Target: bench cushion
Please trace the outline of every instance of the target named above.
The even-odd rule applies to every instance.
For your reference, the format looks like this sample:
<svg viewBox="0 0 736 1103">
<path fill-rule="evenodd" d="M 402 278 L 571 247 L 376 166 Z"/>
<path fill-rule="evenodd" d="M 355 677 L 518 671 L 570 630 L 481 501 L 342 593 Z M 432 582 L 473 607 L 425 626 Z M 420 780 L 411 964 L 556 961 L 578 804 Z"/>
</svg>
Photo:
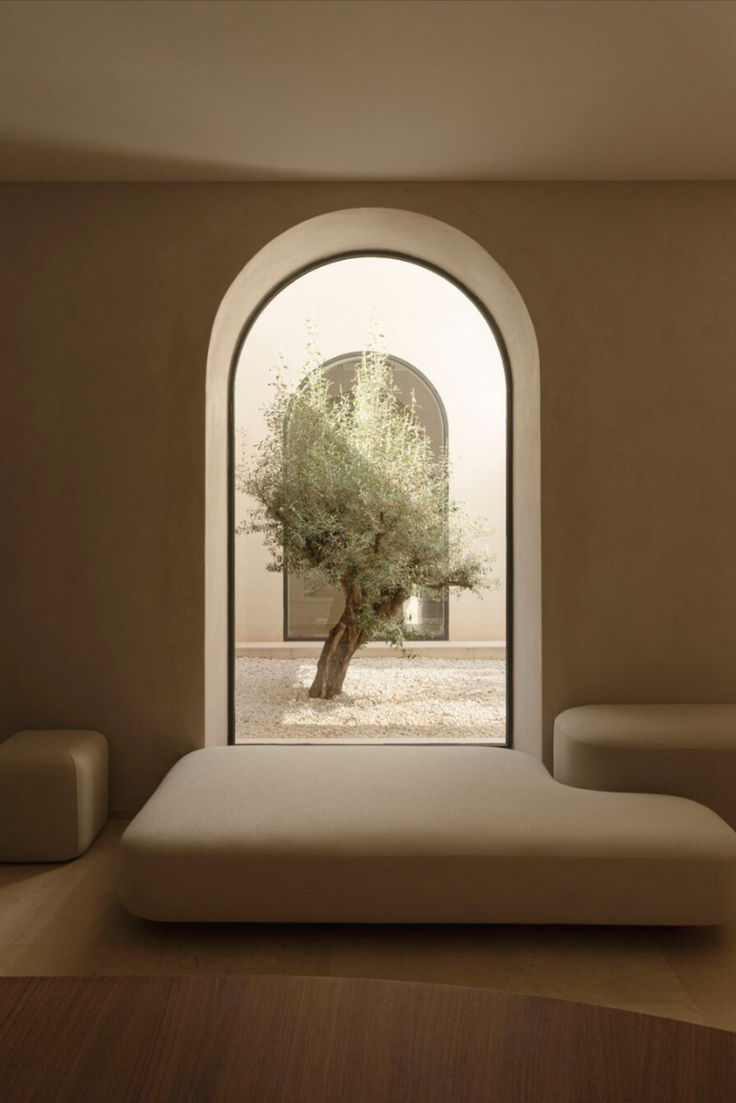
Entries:
<svg viewBox="0 0 736 1103">
<path fill-rule="evenodd" d="M 736 705 L 589 705 L 570 709 L 557 716 L 554 735 L 554 775 L 562 783 L 591 789 L 676 794 L 694 799 L 713 809 L 732 826 L 736 828 Z"/>
<path fill-rule="evenodd" d="M 200 749 L 181 759 L 124 833 L 121 848 L 121 899 L 138 916 L 159 920 L 357 922 L 466 922 L 653 924 L 715 924 L 733 917 L 736 900 L 736 834 L 709 809 L 679 797 L 600 793 L 569 788 L 554 781 L 540 763 L 524 753 L 494 747 L 263 745 Z"/>
</svg>

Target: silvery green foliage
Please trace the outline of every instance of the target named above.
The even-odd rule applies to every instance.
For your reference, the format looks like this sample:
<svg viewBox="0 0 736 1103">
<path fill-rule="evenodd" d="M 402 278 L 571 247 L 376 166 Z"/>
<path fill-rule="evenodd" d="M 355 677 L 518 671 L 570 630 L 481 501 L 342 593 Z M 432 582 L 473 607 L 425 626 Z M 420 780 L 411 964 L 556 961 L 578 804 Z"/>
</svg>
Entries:
<svg viewBox="0 0 736 1103">
<path fill-rule="evenodd" d="M 273 379 L 273 397 L 266 410 L 267 434 L 250 463 L 243 457 L 236 470 L 237 489 L 254 497 L 258 504 L 250 521 L 242 523 L 237 530 L 261 533 L 271 553 L 269 570 L 305 574 L 308 581 L 340 585 L 346 597 L 346 617 L 361 628 L 366 640 L 380 636 L 402 645 L 401 605 L 411 594 L 423 588 L 444 592 L 449 586 L 474 591 L 492 585 L 489 555 L 472 550 L 472 540 L 480 530 L 448 496 L 449 467 L 447 454 L 437 456 L 412 404 L 408 409 L 400 402 L 389 361 L 374 337 L 364 353 L 349 393 L 335 393 L 322 369 L 313 339 L 308 343 L 307 372 L 299 386 L 288 386 L 281 371 Z"/>
</svg>

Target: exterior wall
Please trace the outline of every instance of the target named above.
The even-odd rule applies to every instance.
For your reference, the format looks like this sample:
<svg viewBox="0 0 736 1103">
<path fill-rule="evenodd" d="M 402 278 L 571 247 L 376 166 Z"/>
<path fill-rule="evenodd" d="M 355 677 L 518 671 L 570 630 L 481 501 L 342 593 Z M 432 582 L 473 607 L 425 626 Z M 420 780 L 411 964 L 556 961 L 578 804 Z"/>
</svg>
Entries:
<svg viewBox="0 0 736 1103">
<path fill-rule="evenodd" d="M 294 380 L 301 378 L 308 318 L 316 326 L 323 360 L 363 347 L 374 316 L 384 335 L 385 349 L 419 368 L 437 389 L 446 409 L 452 474 L 451 495 L 464 502 L 469 514 L 485 519 L 488 535 L 477 543 L 494 555 L 494 577 L 505 581 L 505 510 L 506 385 L 501 357 L 492 331 L 474 304 L 450 282 L 417 265 L 384 258 L 356 258 L 327 265 L 304 275 L 281 291 L 261 313 L 245 341 L 235 378 L 234 393 L 235 426 L 253 449 L 265 434 L 263 408 L 268 399 L 273 368 L 282 354 Z M 239 536 L 236 541 L 235 578 L 235 639 L 240 643 L 283 640 L 283 575 L 266 571 L 268 556 L 259 534 Z M 505 640 L 505 585 L 499 589 L 450 597 L 449 636 L 451 641 Z M 236 501 L 239 519 L 253 503 L 241 494 Z"/>
<path fill-rule="evenodd" d="M 736 660 L 736 310 L 736 184 L 392 184 L 124 185 L 7 185 L 0 188 L 0 328 L 3 356 L 0 577 L 2 584 L 0 659 L 0 735 L 25 727 L 92 727 L 105 732 L 111 745 L 112 808 L 133 809 L 143 801 L 178 757 L 203 743 L 204 671 L 204 396 L 206 355 L 215 313 L 229 285 L 251 256 L 289 226 L 323 212 L 354 206 L 398 207 L 442 219 L 476 239 L 510 274 L 530 310 L 540 345 L 542 398 L 543 697 L 546 740 L 561 708 L 592 702 L 733 701 Z"/>
</svg>

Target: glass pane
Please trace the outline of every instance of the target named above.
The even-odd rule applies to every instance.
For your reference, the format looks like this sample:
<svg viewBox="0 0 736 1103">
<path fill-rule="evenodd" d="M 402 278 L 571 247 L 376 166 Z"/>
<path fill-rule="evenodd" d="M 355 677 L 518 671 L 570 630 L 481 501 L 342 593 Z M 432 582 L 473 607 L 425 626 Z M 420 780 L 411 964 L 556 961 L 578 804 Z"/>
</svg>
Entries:
<svg viewBox="0 0 736 1103">
<path fill-rule="evenodd" d="M 289 574 L 287 582 L 287 638 L 294 639 L 326 638 L 330 629 L 338 622 L 344 608 L 344 596 L 340 588 L 324 584 L 315 589 L 306 587 L 304 576 Z"/>
</svg>

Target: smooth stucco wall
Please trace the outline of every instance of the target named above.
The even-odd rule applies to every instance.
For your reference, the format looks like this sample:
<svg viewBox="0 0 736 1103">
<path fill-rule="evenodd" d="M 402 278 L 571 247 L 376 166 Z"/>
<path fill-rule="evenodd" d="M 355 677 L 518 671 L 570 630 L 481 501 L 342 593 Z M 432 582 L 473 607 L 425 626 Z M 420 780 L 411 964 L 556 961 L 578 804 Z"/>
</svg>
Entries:
<svg viewBox="0 0 736 1103">
<path fill-rule="evenodd" d="M 209 334 L 221 298 L 246 261 L 274 236 L 303 219 L 337 208 L 371 205 L 412 209 L 448 222 L 478 240 L 507 271 L 526 300 L 540 345 L 542 404 L 543 685 L 547 747 L 554 715 L 567 706 L 596 701 L 727 701 L 734 699 L 736 592 L 736 184 L 703 184 L 167 185 L 6 185 L 0 193 L 0 322 L 3 349 L 2 470 L 3 687 L 0 691 L 0 736 L 22 727 L 96 727 L 110 738 L 113 808 L 135 808 L 179 755 L 202 744 L 203 718 L 204 378 Z"/>
</svg>

